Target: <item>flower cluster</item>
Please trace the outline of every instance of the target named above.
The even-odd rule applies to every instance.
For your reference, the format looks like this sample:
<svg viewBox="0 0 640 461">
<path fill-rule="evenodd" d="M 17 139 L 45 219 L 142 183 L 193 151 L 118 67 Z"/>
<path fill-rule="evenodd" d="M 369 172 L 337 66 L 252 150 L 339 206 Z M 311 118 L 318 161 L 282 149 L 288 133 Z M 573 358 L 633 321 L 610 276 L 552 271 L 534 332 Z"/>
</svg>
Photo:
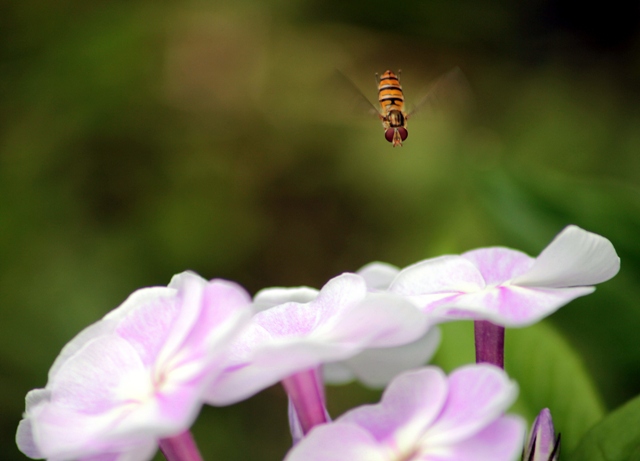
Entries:
<svg viewBox="0 0 640 461">
<path fill-rule="evenodd" d="M 16 436 L 19 448 L 31 458 L 128 461 L 151 459 L 159 446 L 169 461 L 201 459 L 189 430 L 203 404 L 228 405 L 249 397 L 274 383 L 282 382 L 291 402 L 289 412 L 294 445 L 285 461 L 514 460 L 524 448 L 524 420 L 504 414 L 517 396 L 517 386 L 502 369 L 504 327 L 523 327 L 540 320 L 573 299 L 593 292 L 595 285 L 616 275 L 620 262 L 609 240 L 569 225 L 535 259 L 513 249 L 492 247 L 422 261 L 401 270 L 385 263 L 371 263 L 355 273 L 345 273 L 328 281 L 320 290 L 305 287 L 264 289 L 252 297 L 237 283 L 216 279 L 208 281 L 189 271 L 175 276 L 167 287 L 144 288 L 133 293 L 123 304 L 79 334 L 64 348 L 50 370 L 46 387 L 30 391 L 26 400 L 26 411 Z M 459 320 L 475 320 L 477 364 L 466 365 L 446 376 L 438 367 L 424 367 L 439 345 L 438 323 Z M 379 404 L 355 408 L 332 422 L 325 406 L 324 382 L 345 382 L 357 378 L 368 386 L 387 387 Z M 526 459 L 558 459 L 558 445 L 547 409 L 537 419 L 526 447 Z"/>
</svg>

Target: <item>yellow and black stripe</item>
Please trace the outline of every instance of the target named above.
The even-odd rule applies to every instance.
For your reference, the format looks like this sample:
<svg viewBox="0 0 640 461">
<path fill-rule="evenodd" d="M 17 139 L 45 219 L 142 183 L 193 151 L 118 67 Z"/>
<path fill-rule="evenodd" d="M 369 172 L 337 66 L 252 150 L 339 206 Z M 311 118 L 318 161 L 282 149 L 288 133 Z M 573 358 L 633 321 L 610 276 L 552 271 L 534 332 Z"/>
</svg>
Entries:
<svg viewBox="0 0 640 461">
<path fill-rule="evenodd" d="M 392 110 L 403 111 L 404 101 L 402 88 L 400 84 L 399 79 L 394 72 L 388 70 L 378 79 L 378 98 L 383 114 L 387 114 Z"/>
</svg>

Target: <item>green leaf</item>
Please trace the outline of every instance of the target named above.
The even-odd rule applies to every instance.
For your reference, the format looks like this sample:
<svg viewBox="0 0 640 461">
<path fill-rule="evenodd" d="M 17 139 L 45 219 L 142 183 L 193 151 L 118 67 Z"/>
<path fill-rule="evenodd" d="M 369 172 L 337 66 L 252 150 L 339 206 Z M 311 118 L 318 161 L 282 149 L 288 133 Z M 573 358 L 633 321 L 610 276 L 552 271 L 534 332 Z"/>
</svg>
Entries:
<svg viewBox="0 0 640 461">
<path fill-rule="evenodd" d="M 506 332 L 505 347 L 505 368 L 511 377 L 517 380 L 520 387 L 520 395 L 515 408 L 531 421 L 543 408 L 550 408 L 556 430 L 562 433 L 562 447 L 569 451 L 574 449 L 581 437 L 598 421 L 604 416 L 604 406 L 590 376 L 577 353 L 561 335 L 547 323 L 542 322 L 527 328 L 511 329 Z"/>
<path fill-rule="evenodd" d="M 576 450 L 567 459 L 571 461 L 640 461 L 640 396 L 630 401 L 615 411 L 611 413 L 594 427 L 584 436 Z"/>
<path fill-rule="evenodd" d="M 521 414 L 531 422 L 539 412 L 545 407 L 551 410 L 556 430 L 562 432 L 562 443 L 564 450 L 570 451 L 576 447 L 580 439 L 604 414 L 604 406 L 590 376 L 583 365 L 580 357 L 558 332 L 547 323 L 542 322 L 530 327 L 519 329 L 507 329 L 505 341 L 505 368 L 509 375 L 518 382 L 520 389 L 519 397 L 511 411 Z M 443 330 L 443 342 L 433 361 L 447 371 L 474 360 L 473 331 L 472 322 L 455 322 L 440 326 Z"/>
</svg>

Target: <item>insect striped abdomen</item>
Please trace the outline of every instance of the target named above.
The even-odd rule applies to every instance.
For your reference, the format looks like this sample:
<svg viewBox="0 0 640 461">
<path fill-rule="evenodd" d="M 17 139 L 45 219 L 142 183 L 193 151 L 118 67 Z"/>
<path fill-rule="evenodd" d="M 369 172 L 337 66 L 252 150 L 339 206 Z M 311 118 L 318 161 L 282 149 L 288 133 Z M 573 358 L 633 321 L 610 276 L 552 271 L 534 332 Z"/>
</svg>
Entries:
<svg viewBox="0 0 640 461">
<path fill-rule="evenodd" d="M 401 85 L 398 78 L 392 71 L 388 70 L 380 77 L 378 90 L 379 100 L 383 114 L 387 114 L 392 110 L 397 110 L 402 111 L 404 104 L 404 99 Z"/>
</svg>

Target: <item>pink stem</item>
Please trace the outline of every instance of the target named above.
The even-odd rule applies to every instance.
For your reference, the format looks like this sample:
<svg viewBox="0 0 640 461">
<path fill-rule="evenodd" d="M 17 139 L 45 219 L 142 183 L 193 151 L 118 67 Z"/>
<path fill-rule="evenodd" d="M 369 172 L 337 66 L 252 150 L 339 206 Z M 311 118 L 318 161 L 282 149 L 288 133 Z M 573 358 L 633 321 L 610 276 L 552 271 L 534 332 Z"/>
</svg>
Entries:
<svg viewBox="0 0 640 461">
<path fill-rule="evenodd" d="M 476 363 L 490 363 L 504 369 L 504 344 L 505 328 L 494 324 L 488 321 L 475 321 L 474 326 L 476 354 Z"/>
<path fill-rule="evenodd" d="M 161 439 L 159 443 L 160 448 L 167 461 L 204 461 L 201 455 L 190 431 L 188 430 L 180 434 L 172 437 Z"/>
<path fill-rule="evenodd" d="M 308 433 L 314 426 L 328 422 L 327 421 L 325 405 L 324 389 L 319 377 L 318 369 L 313 369 L 301 372 L 299 372 L 281 381 L 295 409 L 304 434 Z"/>
</svg>

